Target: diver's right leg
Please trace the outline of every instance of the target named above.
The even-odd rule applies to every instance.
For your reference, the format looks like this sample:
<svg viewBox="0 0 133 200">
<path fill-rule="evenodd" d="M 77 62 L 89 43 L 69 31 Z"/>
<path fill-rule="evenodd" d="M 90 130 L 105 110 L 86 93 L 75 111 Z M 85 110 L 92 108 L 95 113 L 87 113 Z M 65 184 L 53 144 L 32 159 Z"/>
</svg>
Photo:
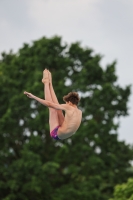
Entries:
<svg viewBox="0 0 133 200">
<path fill-rule="evenodd" d="M 54 103 L 59 104 L 59 103 L 54 90 L 53 87 L 52 80 L 52 76 L 50 71 L 48 71 L 49 73 L 49 77 L 50 87 L 50 91 L 53 102 Z M 61 110 L 57 110 L 59 122 L 59 126 L 60 124 L 61 126 L 64 121 L 64 116 L 62 111 Z"/>
<path fill-rule="evenodd" d="M 57 110 L 52 108 L 49 108 L 49 119 L 50 133 L 58 126 L 59 126 L 59 122 Z M 44 90 L 45 100 L 51 101 L 52 103 L 52 99 L 49 86 L 49 81 L 48 72 L 49 71 L 45 70 L 44 69 L 43 76 L 42 82 L 43 82 L 45 86 L 44 85 Z"/>
</svg>

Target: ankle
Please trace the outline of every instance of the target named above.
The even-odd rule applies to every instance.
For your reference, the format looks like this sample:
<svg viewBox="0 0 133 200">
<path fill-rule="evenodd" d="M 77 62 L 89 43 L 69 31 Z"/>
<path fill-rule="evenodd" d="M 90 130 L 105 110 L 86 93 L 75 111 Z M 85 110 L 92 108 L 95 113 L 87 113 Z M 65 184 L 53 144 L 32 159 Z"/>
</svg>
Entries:
<svg viewBox="0 0 133 200">
<path fill-rule="evenodd" d="M 47 78 L 43 78 L 42 81 L 42 83 L 47 84 L 49 84 L 49 79 Z"/>
</svg>

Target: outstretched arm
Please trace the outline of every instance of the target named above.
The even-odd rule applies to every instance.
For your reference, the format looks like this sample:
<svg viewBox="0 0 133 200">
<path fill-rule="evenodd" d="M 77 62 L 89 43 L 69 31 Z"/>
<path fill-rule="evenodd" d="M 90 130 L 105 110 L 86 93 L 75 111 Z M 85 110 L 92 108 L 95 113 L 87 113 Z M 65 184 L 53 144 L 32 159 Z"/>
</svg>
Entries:
<svg viewBox="0 0 133 200">
<path fill-rule="evenodd" d="M 64 110 L 64 112 L 67 108 L 67 105 L 65 104 L 56 104 L 50 101 L 49 101 L 39 98 L 36 96 L 30 93 L 25 91 L 24 94 L 28 96 L 27 97 L 31 98 L 36 100 L 47 107 L 49 107 L 59 110 Z"/>
</svg>

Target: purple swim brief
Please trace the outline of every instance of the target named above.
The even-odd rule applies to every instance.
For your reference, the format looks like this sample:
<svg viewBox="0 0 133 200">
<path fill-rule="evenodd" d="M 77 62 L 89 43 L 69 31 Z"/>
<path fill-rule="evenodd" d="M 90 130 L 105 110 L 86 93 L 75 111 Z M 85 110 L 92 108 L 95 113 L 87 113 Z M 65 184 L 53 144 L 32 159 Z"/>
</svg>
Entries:
<svg viewBox="0 0 133 200">
<path fill-rule="evenodd" d="M 50 134 L 52 138 L 54 138 L 56 140 L 60 140 L 57 134 L 58 130 L 58 128 L 61 126 L 57 126 Z"/>
</svg>

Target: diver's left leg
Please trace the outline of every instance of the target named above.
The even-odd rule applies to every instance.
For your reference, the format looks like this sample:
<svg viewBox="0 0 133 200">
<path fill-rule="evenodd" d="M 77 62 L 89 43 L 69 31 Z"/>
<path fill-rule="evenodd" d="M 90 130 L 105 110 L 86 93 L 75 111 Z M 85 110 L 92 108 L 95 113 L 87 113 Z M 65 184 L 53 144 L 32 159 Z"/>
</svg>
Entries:
<svg viewBox="0 0 133 200">
<path fill-rule="evenodd" d="M 50 108 L 49 109 L 49 118 L 50 132 L 58 126 L 59 126 L 58 114 L 57 113 L 56 109 Z M 45 96 L 45 100 L 51 101 L 52 103 L 52 99 L 50 91 L 49 84 L 48 71 L 46 70 L 45 69 L 43 73 L 43 77 L 42 81 L 44 84 L 45 85 L 44 90 Z"/>
</svg>

